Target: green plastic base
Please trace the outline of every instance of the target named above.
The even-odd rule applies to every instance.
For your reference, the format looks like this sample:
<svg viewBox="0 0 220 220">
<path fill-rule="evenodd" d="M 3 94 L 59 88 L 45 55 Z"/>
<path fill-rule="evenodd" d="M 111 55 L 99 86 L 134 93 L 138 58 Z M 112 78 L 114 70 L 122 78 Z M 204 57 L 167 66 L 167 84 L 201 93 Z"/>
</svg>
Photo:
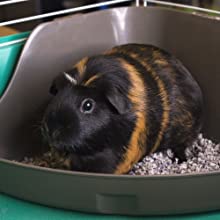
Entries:
<svg viewBox="0 0 220 220">
<path fill-rule="evenodd" d="M 173 216 L 171 217 L 167 216 L 159 217 L 135 217 L 121 216 L 101 215 L 87 214 L 76 212 L 67 211 L 58 209 L 51 208 L 30 203 L 19 200 L 0 194 L 0 220 L 13 220 L 17 219 L 22 220 L 43 220 L 47 219 L 54 220 L 73 220 L 71 219 L 78 220 L 86 219 L 95 220 L 123 220 L 127 219 L 148 220 L 159 220 L 163 219 L 180 220 L 220 220 L 220 212 L 214 212 L 196 215 Z"/>
<path fill-rule="evenodd" d="M 25 44 L 25 40 L 23 40 L 29 36 L 30 32 L 23 32 L 25 33 L 21 33 L 0 38 L 0 98 L 1 97 L 6 88 L 11 77 L 12 76 L 15 65 L 16 64 L 20 53 L 22 49 L 24 44 Z M 1 46 L 1 44 L 5 43 L 9 43 L 11 42 L 15 42 L 15 43 L 3 46 Z M 18 41 L 20 40 L 22 40 L 22 41 Z"/>
</svg>

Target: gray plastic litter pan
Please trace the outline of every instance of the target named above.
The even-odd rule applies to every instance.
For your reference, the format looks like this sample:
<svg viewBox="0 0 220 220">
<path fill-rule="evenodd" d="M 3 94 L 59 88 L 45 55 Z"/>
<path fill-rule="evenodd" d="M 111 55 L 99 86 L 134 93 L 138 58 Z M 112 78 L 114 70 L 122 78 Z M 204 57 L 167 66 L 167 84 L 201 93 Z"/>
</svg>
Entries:
<svg viewBox="0 0 220 220">
<path fill-rule="evenodd" d="M 50 206 L 80 211 L 99 213 L 137 215 L 154 215 L 201 212 L 220 209 L 220 172 L 187 175 L 147 176 L 143 177 L 133 176 L 100 175 L 85 173 L 62 171 L 24 165 L 10 160 L 20 159 L 25 155 L 34 154 L 42 150 L 42 145 L 35 129 L 34 125 L 41 115 L 42 109 L 49 99 L 48 89 L 52 79 L 60 72 L 70 67 L 78 60 L 84 56 L 99 53 L 115 45 L 130 43 L 140 43 L 153 44 L 165 49 L 176 55 L 188 67 L 200 84 L 204 93 L 206 110 L 206 122 L 204 128 L 205 136 L 220 142 L 220 73 L 220 23 L 219 19 L 205 17 L 163 8 L 118 8 L 89 14 L 73 16 L 40 25 L 33 31 L 26 44 L 20 57 L 15 71 L 6 91 L 0 101 L 0 162 L 0 191 L 7 194 L 23 199 Z"/>
</svg>

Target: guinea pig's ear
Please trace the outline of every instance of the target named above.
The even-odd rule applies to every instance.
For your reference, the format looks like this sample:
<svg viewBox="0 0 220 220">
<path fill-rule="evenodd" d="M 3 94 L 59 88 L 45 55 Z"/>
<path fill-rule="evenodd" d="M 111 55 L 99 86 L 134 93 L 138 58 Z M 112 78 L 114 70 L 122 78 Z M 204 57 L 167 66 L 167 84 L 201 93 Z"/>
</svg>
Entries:
<svg viewBox="0 0 220 220">
<path fill-rule="evenodd" d="M 49 91 L 52 95 L 56 95 L 60 89 L 61 89 L 67 84 L 67 80 L 65 78 L 64 74 L 59 74 L 53 81 Z"/>
<path fill-rule="evenodd" d="M 112 106 L 117 112 L 119 114 L 123 114 L 129 111 L 130 107 L 130 104 L 127 96 L 121 92 L 116 88 L 111 88 L 106 92 L 106 96 L 109 102 Z"/>
<path fill-rule="evenodd" d="M 60 74 L 59 74 L 53 81 L 49 91 L 52 95 L 56 95 L 57 94 L 59 90 L 63 89 L 66 85 L 70 83 L 74 85 L 77 83 L 75 79 L 70 73 L 64 72 Z"/>
</svg>

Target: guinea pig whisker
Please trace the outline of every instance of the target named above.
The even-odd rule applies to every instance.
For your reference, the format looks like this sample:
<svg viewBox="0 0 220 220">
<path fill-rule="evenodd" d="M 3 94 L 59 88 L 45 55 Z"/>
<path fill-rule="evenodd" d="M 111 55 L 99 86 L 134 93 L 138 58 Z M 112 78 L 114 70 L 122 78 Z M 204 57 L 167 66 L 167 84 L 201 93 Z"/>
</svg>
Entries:
<svg viewBox="0 0 220 220">
<path fill-rule="evenodd" d="M 42 124 L 42 122 L 40 121 L 36 121 L 32 126 L 32 127 L 37 128 L 39 128 Z"/>
<path fill-rule="evenodd" d="M 33 123 L 31 127 L 33 128 L 33 132 L 41 132 L 42 126 L 43 125 L 42 120 L 40 121 L 35 122 L 35 123 L 34 125 Z"/>
<path fill-rule="evenodd" d="M 46 140 L 44 141 L 49 142 L 50 138 L 48 134 L 47 134 L 43 128 L 41 128 L 41 134 L 43 138 L 43 140 Z"/>
</svg>

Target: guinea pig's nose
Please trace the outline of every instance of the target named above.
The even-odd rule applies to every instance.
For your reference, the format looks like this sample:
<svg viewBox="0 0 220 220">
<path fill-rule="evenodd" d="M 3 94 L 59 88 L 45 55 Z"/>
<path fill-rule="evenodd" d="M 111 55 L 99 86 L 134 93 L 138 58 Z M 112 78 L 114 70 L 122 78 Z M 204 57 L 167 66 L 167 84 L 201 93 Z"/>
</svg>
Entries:
<svg viewBox="0 0 220 220">
<path fill-rule="evenodd" d="M 70 123 L 72 123 L 72 115 L 70 111 L 70 113 L 65 111 L 55 111 L 57 112 L 52 112 L 49 114 L 47 116 L 45 120 L 46 126 L 45 130 L 46 130 L 50 138 L 54 139 L 59 138 L 57 137 L 61 135 L 61 130 L 63 134 L 63 132 L 70 126 Z"/>
<path fill-rule="evenodd" d="M 60 130 L 57 129 L 57 130 L 52 131 L 51 133 L 51 137 L 52 139 L 56 139 L 58 136 L 59 138 L 60 132 L 61 134 Z"/>
</svg>

